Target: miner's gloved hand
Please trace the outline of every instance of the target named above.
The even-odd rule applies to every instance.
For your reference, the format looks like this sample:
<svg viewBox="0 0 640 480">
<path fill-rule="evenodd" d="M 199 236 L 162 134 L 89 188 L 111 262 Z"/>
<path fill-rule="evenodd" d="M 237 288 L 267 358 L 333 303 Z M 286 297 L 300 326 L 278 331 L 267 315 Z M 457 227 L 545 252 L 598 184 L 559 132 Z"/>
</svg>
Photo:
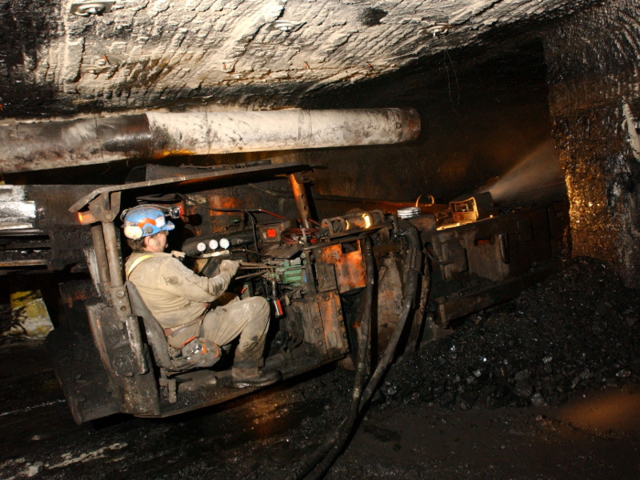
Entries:
<svg viewBox="0 0 640 480">
<path fill-rule="evenodd" d="M 240 263 L 241 262 L 230 260 L 223 260 L 220 264 L 219 268 L 221 273 L 225 272 L 227 273 L 232 277 L 235 275 L 239 267 Z"/>
</svg>

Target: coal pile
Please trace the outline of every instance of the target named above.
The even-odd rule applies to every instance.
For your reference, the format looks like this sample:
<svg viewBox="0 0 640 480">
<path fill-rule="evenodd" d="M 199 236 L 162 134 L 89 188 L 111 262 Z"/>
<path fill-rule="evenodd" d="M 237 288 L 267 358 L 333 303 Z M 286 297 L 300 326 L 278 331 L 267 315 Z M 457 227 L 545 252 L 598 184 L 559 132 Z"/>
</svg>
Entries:
<svg viewBox="0 0 640 480">
<path fill-rule="evenodd" d="M 525 291 L 513 301 L 486 311 L 466 322 L 453 334 L 437 342 L 428 344 L 400 361 L 389 372 L 377 401 L 391 405 L 425 402 L 435 405 L 462 409 L 558 405 L 585 391 L 623 385 L 630 382 L 640 383 L 640 304 L 637 291 L 626 288 L 612 269 L 593 259 L 582 258 L 540 284 Z"/>
</svg>

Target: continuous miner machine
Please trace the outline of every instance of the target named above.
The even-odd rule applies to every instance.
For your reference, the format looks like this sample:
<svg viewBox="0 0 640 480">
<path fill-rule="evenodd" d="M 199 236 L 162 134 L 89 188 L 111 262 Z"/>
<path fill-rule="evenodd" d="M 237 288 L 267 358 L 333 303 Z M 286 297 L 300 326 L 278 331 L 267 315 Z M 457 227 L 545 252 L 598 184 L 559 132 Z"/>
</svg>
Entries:
<svg viewBox="0 0 640 480">
<path fill-rule="evenodd" d="M 192 362 L 184 351 L 170 347 L 157 321 L 124 276 L 123 260 L 130 253 L 122 240 L 120 212 L 135 205 L 148 204 L 162 208 L 177 224 L 169 245 L 189 268 L 201 275 L 214 276 L 223 259 L 241 260 L 241 269 L 218 304 L 253 296 L 263 296 L 271 306 L 271 323 L 265 355 L 265 369 L 278 369 L 285 380 L 329 363 L 356 370 L 362 378 L 371 378 L 362 395 L 369 396 L 393 357 L 446 334 L 458 319 L 506 300 L 551 271 L 560 258 L 568 216 L 566 204 L 556 203 L 530 209 L 500 210 L 489 193 L 469 194 L 448 203 L 423 202 L 401 203 L 373 199 L 325 198 L 311 196 L 315 165 L 273 159 L 244 164 L 200 167 L 156 165 L 153 160 L 170 156 L 399 143 L 417 138 L 421 121 L 413 109 L 315 111 L 158 113 L 15 124 L 0 126 L 0 159 L 4 173 L 96 164 L 131 158 L 148 158 L 149 164 L 133 169 L 125 183 L 106 185 L 0 185 L 0 267 L 5 274 L 19 272 L 74 272 L 73 279 L 60 284 L 62 314 L 46 342 L 73 417 L 79 423 L 122 412 L 141 417 L 165 417 L 219 403 L 256 390 L 231 388 L 229 381 L 233 344 L 225 348 L 225 357 L 212 367 Z"/>
</svg>

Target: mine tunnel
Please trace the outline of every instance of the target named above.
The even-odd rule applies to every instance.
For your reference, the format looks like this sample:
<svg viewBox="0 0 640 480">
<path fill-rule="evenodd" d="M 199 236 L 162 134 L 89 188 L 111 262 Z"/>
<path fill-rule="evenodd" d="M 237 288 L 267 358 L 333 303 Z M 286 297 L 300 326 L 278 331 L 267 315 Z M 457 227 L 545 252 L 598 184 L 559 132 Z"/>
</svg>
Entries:
<svg viewBox="0 0 640 480">
<path fill-rule="evenodd" d="M 0 305 L 2 376 L 0 391 L 0 478 L 408 478 L 640 478 L 640 420 L 640 212 L 640 154 L 638 80 L 640 25 L 637 0 L 404 1 L 327 0 L 43 1 L 0 1 Z"/>
</svg>

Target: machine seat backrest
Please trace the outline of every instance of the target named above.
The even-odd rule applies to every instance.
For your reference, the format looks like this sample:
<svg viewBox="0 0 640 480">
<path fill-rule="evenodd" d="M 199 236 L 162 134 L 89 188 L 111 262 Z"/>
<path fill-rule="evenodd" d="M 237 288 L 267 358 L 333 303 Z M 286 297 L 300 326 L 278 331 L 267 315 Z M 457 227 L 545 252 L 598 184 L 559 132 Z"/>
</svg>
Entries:
<svg viewBox="0 0 640 480">
<path fill-rule="evenodd" d="M 173 371 L 177 370 L 173 363 L 169 354 L 166 338 L 162 328 L 142 299 L 137 289 L 131 282 L 127 281 L 126 284 L 128 291 L 133 314 L 143 319 L 147 339 L 152 349 L 155 361 L 158 366 L 169 371 Z"/>
</svg>

